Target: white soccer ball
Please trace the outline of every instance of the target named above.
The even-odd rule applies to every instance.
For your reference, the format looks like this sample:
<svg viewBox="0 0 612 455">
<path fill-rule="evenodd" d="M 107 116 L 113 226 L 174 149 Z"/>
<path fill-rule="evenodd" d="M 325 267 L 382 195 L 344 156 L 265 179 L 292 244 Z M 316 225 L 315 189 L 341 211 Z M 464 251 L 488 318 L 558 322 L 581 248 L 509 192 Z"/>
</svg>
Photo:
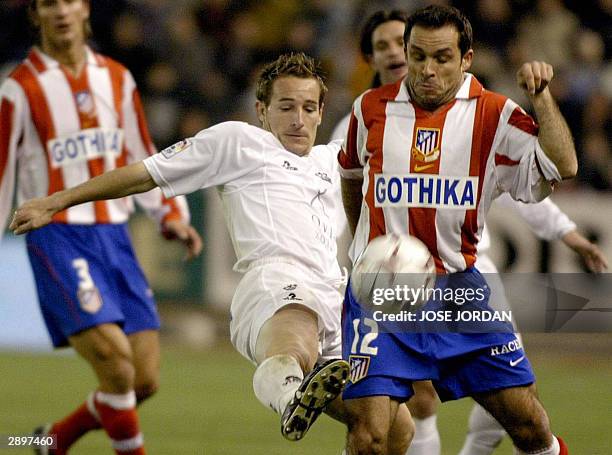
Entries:
<svg viewBox="0 0 612 455">
<path fill-rule="evenodd" d="M 414 311 L 423 306 L 427 300 L 428 289 L 433 288 L 436 279 L 434 259 L 425 244 L 417 238 L 409 235 L 388 234 L 373 239 L 367 246 L 356 262 L 351 275 L 351 289 L 360 304 L 369 308 L 393 311 L 400 309 Z"/>
</svg>

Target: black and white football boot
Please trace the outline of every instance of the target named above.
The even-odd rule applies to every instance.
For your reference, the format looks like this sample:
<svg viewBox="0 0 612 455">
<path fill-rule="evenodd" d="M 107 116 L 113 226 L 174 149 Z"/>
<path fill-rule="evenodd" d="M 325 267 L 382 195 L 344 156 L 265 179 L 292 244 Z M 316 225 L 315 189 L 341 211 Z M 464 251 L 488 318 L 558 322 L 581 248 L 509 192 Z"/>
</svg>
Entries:
<svg viewBox="0 0 612 455">
<path fill-rule="evenodd" d="M 341 394 L 347 382 L 349 374 L 349 364 L 341 359 L 332 359 L 318 365 L 306 375 L 294 396 L 285 409 L 281 419 L 281 434 L 290 441 L 297 441 L 303 438 L 316 419 L 335 398 Z"/>
</svg>

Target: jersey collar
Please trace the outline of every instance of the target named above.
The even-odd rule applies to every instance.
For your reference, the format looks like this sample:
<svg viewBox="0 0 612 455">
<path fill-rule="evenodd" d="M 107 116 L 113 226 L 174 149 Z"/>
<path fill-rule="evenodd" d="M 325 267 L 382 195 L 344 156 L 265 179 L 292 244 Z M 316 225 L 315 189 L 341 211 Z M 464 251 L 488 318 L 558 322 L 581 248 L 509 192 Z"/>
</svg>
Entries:
<svg viewBox="0 0 612 455">
<path fill-rule="evenodd" d="M 57 68 L 60 66 L 59 62 L 47 54 L 42 51 L 39 46 L 34 46 L 31 51 L 29 56 L 32 61 L 36 61 L 41 62 L 44 69 L 40 73 L 49 69 Z M 86 48 L 86 65 L 99 65 L 100 63 L 95 54 L 89 46 L 85 46 Z M 38 67 L 39 65 L 35 65 Z"/>
<path fill-rule="evenodd" d="M 473 74 L 465 72 L 465 77 L 466 76 L 460 88 L 455 96 L 455 99 L 462 99 L 466 100 L 480 97 L 484 89 L 482 85 Z M 395 97 L 390 97 L 387 99 L 397 102 L 410 102 L 410 97 L 405 82 L 405 78 L 402 80 L 395 83 L 400 85 L 400 86 Z"/>
</svg>

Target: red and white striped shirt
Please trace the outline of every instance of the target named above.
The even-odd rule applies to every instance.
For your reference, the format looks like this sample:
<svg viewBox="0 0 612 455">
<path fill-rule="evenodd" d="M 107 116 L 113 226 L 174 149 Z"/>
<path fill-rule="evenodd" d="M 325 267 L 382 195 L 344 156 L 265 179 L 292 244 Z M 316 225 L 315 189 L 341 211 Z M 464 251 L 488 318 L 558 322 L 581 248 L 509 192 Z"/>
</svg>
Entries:
<svg viewBox="0 0 612 455">
<path fill-rule="evenodd" d="M 9 76 L 0 87 L 0 237 L 10 214 L 16 184 L 18 204 L 32 198 L 46 196 L 58 191 L 75 186 L 105 172 L 143 159 L 156 152 L 148 131 L 139 95 L 134 80 L 126 68 L 109 58 L 93 52 L 88 48 L 86 65 L 80 76 L 75 77 L 56 61 L 37 48 L 33 48 L 28 56 Z M 124 223 L 134 208 L 131 197 L 113 200 L 89 202 L 70 208 L 55 215 L 54 222 L 73 224 Z M 189 212 L 184 198 L 165 199 L 157 187 L 150 192 L 134 196 L 139 205 L 160 222 L 172 219 L 189 220 Z"/>
<path fill-rule="evenodd" d="M 551 181 L 561 181 L 557 168 L 541 149 L 537 139 L 538 126 L 516 103 L 501 95 L 485 90 L 472 74 L 468 74 L 454 100 L 434 112 L 425 111 L 410 101 L 406 85 L 402 81 L 365 92 L 354 103 L 347 139 L 339 158 L 342 177 L 363 179 L 362 191 L 364 196 L 359 221 L 351 249 L 351 259 L 357 258 L 371 239 L 391 232 L 408 233 L 421 239 L 432 253 L 439 273 L 461 271 L 473 265 L 476 259 L 476 248 L 491 201 L 505 191 L 522 202 L 537 202 L 552 192 Z"/>
</svg>

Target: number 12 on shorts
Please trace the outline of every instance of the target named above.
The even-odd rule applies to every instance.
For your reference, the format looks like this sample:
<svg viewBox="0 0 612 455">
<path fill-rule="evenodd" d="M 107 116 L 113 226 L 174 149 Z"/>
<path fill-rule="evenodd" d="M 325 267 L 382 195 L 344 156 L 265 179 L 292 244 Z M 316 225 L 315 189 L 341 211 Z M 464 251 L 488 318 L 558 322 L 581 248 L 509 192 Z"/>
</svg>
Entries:
<svg viewBox="0 0 612 455">
<path fill-rule="evenodd" d="M 351 349 L 351 354 L 357 354 L 375 356 L 378 352 L 378 347 L 369 346 L 378 336 L 379 331 L 377 322 L 373 319 L 365 318 L 362 320 L 357 318 L 353 320 L 354 337 Z M 369 328 L 369 332 L 360 337 L 360 323 Z"/>
</svg>

